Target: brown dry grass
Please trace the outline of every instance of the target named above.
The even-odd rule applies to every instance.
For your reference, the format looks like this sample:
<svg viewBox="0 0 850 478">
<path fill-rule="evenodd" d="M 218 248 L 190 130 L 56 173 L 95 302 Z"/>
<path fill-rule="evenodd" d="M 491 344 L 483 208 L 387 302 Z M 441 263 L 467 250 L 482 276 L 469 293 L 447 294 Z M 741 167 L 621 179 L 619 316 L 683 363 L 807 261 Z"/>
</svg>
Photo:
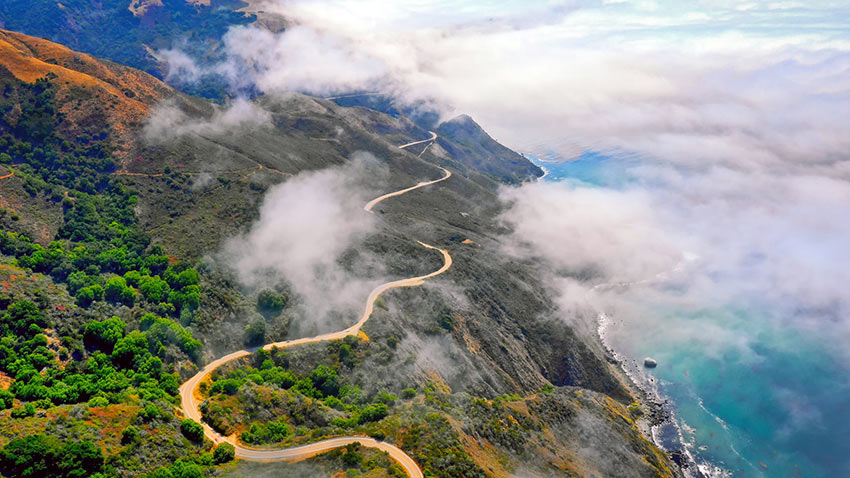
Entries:
<svg viewBox="0 0 850 478">
<path fill-rule="evenodd" d="M 5 390 L 7 390 L 11 385 L 14 380 L 14 379 L 5 373 L 4 372 L 0 372 L 0 389 Z"/>
<path fill-rule="evenodd" d="M 55 83 L 59 85 L 57 101 L 64 118 L 61 130 L 78 135 L 81 131 L 81 123 L 100 109 L 105 117 L 104 123 L 111 126 L 112 134 L 120 153 L 127 153 L 133 143 L 133 132 L 146 118 L 153 104 L 174 94 L 172 89 L 152 76 L 134 69 L 99 60 L 91 56 L 73 51 L 61 45 L 42 39 L 0 29 L 0 64 L 7 68 L 16 78 L 30 83 L 49 74 L 56 75 Z M 84 91 L 90 96 L 84 101 L 73 101 L 72 87 L 78 91 Z"/>
<path fill-rule="evenodd" d="M 128 10 L 132 12 L 134 16 L 143 16 L 146 12 L 149 7 L 154 6 L 163 6 L 162 0 L 132 0 L 128 8 Z"/>
</svg>

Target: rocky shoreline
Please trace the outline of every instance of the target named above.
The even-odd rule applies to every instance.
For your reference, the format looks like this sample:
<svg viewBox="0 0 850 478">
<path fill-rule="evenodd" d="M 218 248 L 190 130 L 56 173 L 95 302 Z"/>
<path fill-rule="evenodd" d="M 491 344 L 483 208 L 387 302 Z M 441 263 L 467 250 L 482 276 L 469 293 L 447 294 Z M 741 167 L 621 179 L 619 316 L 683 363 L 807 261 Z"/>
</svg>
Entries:
<svg viewBox="0 0 850 478">
<path fill-rule="evenodd" d="M 639 430 L 655 444 L 667 452 L 669 457 L 679 468 L 683 475 L 688 478 L 724 478 L 731 476 L 729 472 L 718 466 L 696 457 L 692 450 L 692 445 L 687 443 L 682 434 L 682 430 L 675 418 L 675 413 L 669 400 L 663 397 L 657 386 L 656 378 L 645 375 L 638 361 L 624 357 L 612 348 L 606 338 L 606 333 L 613 320 L 603 312 L 597 315 L 597 331 L 600 342 L 609 355 L 609 362 L 619 367 L 633 386 L 640 403 L 643 415 L 637 422 Z"/>
</svg>

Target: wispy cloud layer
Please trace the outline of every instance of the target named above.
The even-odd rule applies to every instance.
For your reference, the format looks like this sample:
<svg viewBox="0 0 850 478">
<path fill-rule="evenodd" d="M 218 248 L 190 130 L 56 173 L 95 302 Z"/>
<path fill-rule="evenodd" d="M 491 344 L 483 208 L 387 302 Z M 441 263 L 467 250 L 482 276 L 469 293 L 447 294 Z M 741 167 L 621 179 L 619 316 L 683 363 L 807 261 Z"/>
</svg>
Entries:
<svg viewBox="0 0 850 478">
<path fill-rule="evenodd" d="M 244 283 L 255 287 L 266 287 L 283 280 L 291 287 L 299 302 L 301 320 L 296 324 L 305 334 L 326 329 L 326 324 L 352 323 L 352 314 L 359 313 L 370 290 L 378 281 L 373 275 L 382 268 L 360 247 L 360 242 L 375 229 L 375 217 L 362 209 L 368 195 L 363 185 L 363 180 L 382 174 L 383 168 L 374 157 L 366 153 L 357 153 L 345 166 L 301 174 L 269 190 L 260 209 L 260 216 L 247 233 L 231 239 L 224 249 L 223 258 L 233 266 Z M 347 254 L 351 256 L 343 266 L 343 256 Z"/>
<path fill-rule="evenodd" d="M 182 111 L 176 103 L 168 101 L 160 104 L 155 107 L 148 118 L 143 131 L 143 137 L 150 143 L 159 143 L 185 135 L 192 134 L 209 135 L 213 136 L 247 127 L 271 127 L 271 114 L 250 101 L 240 98 L 228 105 L 217 109 L 209 118 L 192 117 Z"/>
<path fill-rule="evenodd" d="M 218 67 L 238 85 L 246 81 L 266 92 L 292 88 L 324 95 L 353 90 L 377 90 L 392 94 L 402 101 L 433 100 L 445 113 L 468 112 L 510 145 L 524 149 L 550 149 L 567 158 L 586 148 L 649 150 L 655 155 L 678 161 L 729 161 L 753 168 L 749 155 L 756 154 L 763 160 L 780 160 L 804 149 L 810 162 L 827 162 L 848 146 L 846 136 L 837 134 L 835 120 L 848 115 L 846 76 L 850 63 L 850 43 L 845 34 L 850 8 L 830 3 L 740 2 L 704 1 L 684 6 L 682 2 L 445 2 L 356 2 L 348 0 L 325 2 L 269 0 L 262 8 L 288 16 L 296 26 L 278 35 L 253 27 L 234 28 L 225 40 L 232 60 Z M 180 60 L 175 68 L 194 72 Z"/>
</svg>

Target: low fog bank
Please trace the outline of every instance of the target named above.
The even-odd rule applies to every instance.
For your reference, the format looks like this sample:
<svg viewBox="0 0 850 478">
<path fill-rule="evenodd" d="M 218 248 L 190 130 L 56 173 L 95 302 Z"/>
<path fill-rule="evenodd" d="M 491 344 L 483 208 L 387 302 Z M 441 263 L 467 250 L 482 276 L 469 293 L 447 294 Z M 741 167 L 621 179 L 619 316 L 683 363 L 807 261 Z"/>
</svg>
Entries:
<svg viewBox="0 0 850 478">
<path fill-rule="evenodd" d="M 242 283 L 251 288 L 277 287 L 283 285 L 292 292 L 297 321 L 292 324 L 301 333 L 328 331 L 345 323 L 353 323 L 362 310 L 369 292 L 375 285 L 382 282 L 383 266 L 361 246 L 364 239 L 376 230 L 376 217 L 363 210 L 363 205 L 377 193 L 369 185 L 385 177 L 387 168 L 369 153 L 356 153 L 350 161 L 341 167 L 302 173 L 268 190 L 259 212 L 259 218 L 246 233 L 228 240 L 218 258 L 233 269 Z"/>
<path fill-rule="evenodd" d="M 358 1 L 263 0 L 256 7 L 288 18 L 292 27 L 275 33 L 254 25 L 232 27 L 222 40 L 223 62 L 202 68 L 177 47 L 159 52 L 172 80 L 191 83 L 213 75 L 228 80 L 232 93 L 298 91 L 325 96 L 363 91 L 380 92 L 405 105 L 426 105 L 447 118 L 463 113 L 472 115 L 491 134 L 515 149 L 569 158 L 588 150 L 626 150 L 652 154 L 666 161 L 700 167 L 708 163 L 761 172 L 776 168 L 800 172 L 800 163 L 840 177 L 850 178 L 850 168 L 841 160 L 850 145 L 846 122 L 850 110 L 845 79 L 850 63 L 850 47 L 844 35 L 850 10 L 825 0 L 800 4 L 752 3 L 744 8 L 729 2 L 681 2 L 657 0 L 639 2 L 583 1 L 526 3 L 399 1 L 390 6 L 378 0 Z"/>
<path fill-rule="evenodd" d="M 589 296 L 606 304 L 606 297 L 619 296 L 625 287 L 640 288 L 645 301 L 658 301 L 696 308 L 720 304 L 737 304 L 763 310 L 767 307 L 781 326 L 797 327 L 842 343 L 850 338 L 850 273 L 845 265 L 850 261 L 850 250 L 846 246 L 850 233 L 850 182 L 823 176 L 760 175 L 718 168 L 705 172 L 685 172 L 669 167 L 657 166 L 636 171 L 634 183 L 619 189 L 563 183 L 537 183 L 502 191 L 502 198 L 513 205 L 501 218 L 514 229 L 510 254 L 540 258 L 564 286 L 563 304 L 586 301 Z M 652 188 L 644 185 L 647 179 L 653 179 Z"/>
<path fill-rule="evenodd" d="M 687 170 L 656 162 L 629 170 L 630 181 L 624 186 L 612 187 L 572 183 L 538 183 L 502 190 L 502 198 L 512 204 L 501 219 L 513 229 L 505 253 L 539 262 L 557 299 L 564 320 L 587 331 L 595 327 L 593 320 L 600 311 L 609 314 L 619 325 L 608 330 L 608 338 L 619 351 L 650 351 L 662 360 L 679 360 L 688 349 L 692 367 L 714 361 L 757 371 L 770 356 L 798 357 L 816 343 L 818 352 L 835 359 L 811 359 L 817 362 L 845 368 L 850 355 L 845 345 L 850 341 L 850 270 L 846 266 L 850 261 L 850 182 L 817 174 L 799 175 L 751 173 L 722 168 Z M 787 416 L 778 440 L 818 425 L 816 408 L 801 415 L 798 404 L 812 402 L 804 385 L 760 391 L 767 395 L 776 394 L 779 410 L 774 419 Z M 841 389 L 849 385 L 840 370 L 831 370 L 822 379 Z"/>
<path fill-rule="evenodd" d="M 239 129 L 246 128 L 272 127 L 272 118 L 271 114 L 249 100 L 242 98 L 237 98 L 225 107 L 217 107 L 214 113 L 209 118 L 192 117 L 182 110 L 176 102 L 169 100 L 163 102 L 155 106 L 146 121 L 142 134 L 143 139 L 149 144 L 159 144 L 186 135 L 193 134 L 214 136 L 232 132 Z"/>
</svg>

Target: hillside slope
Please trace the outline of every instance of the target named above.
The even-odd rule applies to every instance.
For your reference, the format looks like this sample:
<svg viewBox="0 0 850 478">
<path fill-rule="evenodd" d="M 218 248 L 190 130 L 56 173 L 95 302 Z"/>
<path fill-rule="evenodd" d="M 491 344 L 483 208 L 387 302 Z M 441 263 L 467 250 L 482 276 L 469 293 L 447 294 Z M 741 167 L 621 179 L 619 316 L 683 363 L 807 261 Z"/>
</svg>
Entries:
<svg viewBox="0 0 850 478">
<path fill-rule="evenodd" d="M 666 455 L 639 433 L 633 401 L 641 400 L 594 336 L 582 336 L 563 321 L 534 265 L 503 256 L 498 188 L 538 176 L 534 167 L 471 124 L 440 126 L 438 144 L 424 152 L 397 146 L 429 138 L 430 133 L 407 118 L 297 94 L 264 97 L 237 111 L 178 94 L 146 74 L 86 56 L 42 40 L 3 31 L 3 88 L 0 157 L 14 175 L 0 181 L 1 228 L 34 236 L 45 248 L 4 233 L 0 261 L 38 280 L 39 287 L 5 291 L 0 306 L 7 309 L 24 298 L 41 305 L 55 332 L 44 338 L 74 351 L 71 367 L 61 373 L 34 354 L 32 362 L 46 368 L 19 374 L 2 360 L 0 371 L 11 381 L 15 408 L 44 407 L 45 415 L 23 417 L 0 411 L 1 445 L 27 430 L 49 430 L 43 418 L 61 415 L 85 401 L 101 416 L 110 407 L 88 395 L 39 397 L 18 382 L 88 371 L 98 360 L 107 361 L 104 398 L 115 407 L 135 407 L 143 444 L 119 443 L 120 428 L 107 430 L 110 461 L 130 476 L 160 465 L 184 445 L 173 419 L 150 419 L 148 406 L 168 411 L 176 373 L 185 379 L 207 361 L 247 345 L 315 334 L 299 310 L 278 295 L 276 314 L 262 309 L 259 288 L 245 286 L 216 257 L 225 241 L 250 228 L 267 190 L 301 173 L 349 163 L 358 152 L 369 152 L 385 171 L 366 185 L 376 196 L 437 177 L 440 165 L 453 173 L 449 180 L 381 203 L 375 210 L 380 226 L 349 252 L 371 254 L 390 275 L 407 277 L 437 269 L 437 257 L 424 256 L 412 237 L 450 250 L 455 262 L 433 287 L 388 293 L 359 337 L 320 346 L 292 350 L 291 356 L 251 357 L 256 370 L 232 370 L 229 392 L 209 395 L 205 416 L 237 431 L 266 426 L 271 416 L 280 416 L 302 429 L 289 440 L 340 433 L 361 415 L 342 420 L 341 413 L 372 413 L 383 399 L 387 416 L 367 429 L 393 439 L 434 476 L 505 476 L 521 471 L 546 476 L 679 476 Z M 316 381 L 329 370 L 359 396 L 341 410 L 328 396 L 293 386 L 284 376 Z M 109 340 L 96 334 L 112 314 L 123 322 L 120 353 L 102 354 Z M 154 381 L 132 381 L 134 364 L 125 354 L 136 353 L 159 374 Z M 380 394 L 398 393 L 414 384 L 426 399 L 396 403 Z M 254 120 L 213 128 L 230 111 L 253 112 Z M 170 455 L 157 451 L 156 434 L 171 437 Z M 420 362 L 433 349 L 445 361 Z M 37 138 L 21 121 L 39 125 Z M 274 379 L 267 370 L 284 369 L 287 374 Z M 97 287 L 109 285 L 108 293 L 98 296 Z M 92 95 L 75 96 L 84 86 Z"/>
<path fill-rule="evenodd" d="M 69 138 L 82 134 L 93 136 L 109 135 L 119 154 L 128 152 L 143 121 L 148 115 L 152 105 L 174 94 L 172 89 L 149 75 L 135 69 L 96 59 L 89 55 L 75 52 L 61 45 L 42 39 L 0 29 L 0 64 L 5 72 L 24 82 L 31 83 L 42 77 L 51 78 L 57 87 L 56 100 L 61 118 L 60 133 Z"/>
</svg>

